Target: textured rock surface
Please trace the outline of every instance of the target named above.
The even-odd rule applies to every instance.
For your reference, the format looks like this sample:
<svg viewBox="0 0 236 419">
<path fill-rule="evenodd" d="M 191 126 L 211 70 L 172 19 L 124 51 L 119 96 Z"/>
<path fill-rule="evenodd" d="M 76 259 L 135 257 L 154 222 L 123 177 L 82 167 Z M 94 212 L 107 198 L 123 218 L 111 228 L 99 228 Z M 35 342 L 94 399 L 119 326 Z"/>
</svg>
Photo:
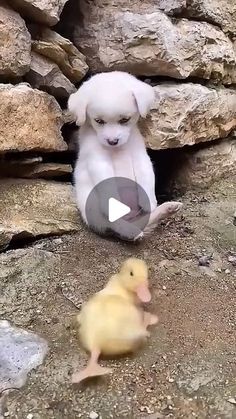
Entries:
<svg viewBox="0 0 236 419">
<path fill-rule="evenodd" d="M 8 0 L 9 4 L 10 4 L 19 10 L 22 14 L 22 15 L 35 21 L 44 24 L 51 26 L 55 25 L 59 20 L 59 18 L 65 4 L 69 0 Z"/>
<path fill-rule="evenodd" d="M 1 161 L 0 166 L 0 177 L 11 177 L 26 178 L 30 178 L 53 179 L 66 176 L 72 174 L 72 166 L 68 164 L 54 163 L 46 163 L 34 162 L 30 163 L 19 160 L 15 162 L 11 162 L 8 156 L 6 160 Z"/>
<path fill-rule="evenodd" d="M 93 72 L 117 69 L 129 71 L 138 75 L 160 75 L 183 79 L 192 76 L 207 79 L 221 80 L 226 84 L 236 80 L 235 61 L 235 54 L 232 42 L 227 37 L 220 29 L 208 23 L 180 19 L 173 21 L 156 6 L 152 5 L 146 14 L 143 9 L 139 11 L 126 11 L 121 6 L 117 7 L 114 2 L 108 5 L 106 1 L 97 0 L 88 7 L 88 2 L 81 1 L 81 9 L 84 17 L 82 22 L 78 24 L 75 33 L 75 43 L 87 57 L 87 61 Z"/>
<path fill-rule="evenodd" d="M 22 76 L 28 71 L 30 64 L 31 37 L 28 31 L 24 21 L 18 13 L 0 4 L 0 59 L 0 76 L 11 77 Z"/>
<path fill-rule="evenodd" d="M 156 7 L 157 6 L 166 13 L 172 15 L 174 15 L 183 11 L 186 7 L 186 0 L 157 0 L 155 3 Z"/>
<path fill-rule="evenodd" d="M 32 373 L 26 387 L 5 399 L 9 419 L 30 419 L 32 414 L 34 419 L 88 419 L 92 410 L 104 419 L 111 417 L 119 419 L 151 419 L 157 412 L 156 419 L 167 418 L 171 414 L 173 419 L 220 419 L 233 419 L 235 407 L 226 401 L 235 395 L 235 325 L 233 319 L 235 308 L 235 269 L 227 259 L 229 249 L 235 246 L 235 228 L 232 223 L 236 199 L 236 181 L 232 178 L 213 186 L 211 190 L 183 196 L 184 216 L 177 216 L 176 221 L 161 228 L 147 240 L 137 246 L 127 246 L 115 241 L 105 240 L 83 229 L 77 234 L 61 238 L 42 240 L 33 247 L 8 252 L 0 257 L 0 316 L 5 316 L 20 327 L 30 329 L 46 338 L 50 346 L 50 353 L 41 367 Z M 102 288 L 111 274 L 119 269 L 120 263 L 130 256 L 140 257 L 147 260 L 150 271 L 150 281 L 152 293 L 152 301 L 149 306 L 150 311 L 162 316 L 160 325 L 152 329 L 144 348 L 133 356 L 117 359 L 101 360 L 101 365 L 112 368 L 113 372 L 110 376 L 82 387 L 71 386 L 71 373 L 85 366 L 89 358 L 79 343 L 73 325 L 73 319 L 82 303 Z M 190 396 L 187 387 L 202 376 L 215 376 L 214 381 L 202 386 Z M 207 272 L 198 267 L 198 256 L 203 254 L 212 255 Z M 7 306 L 3 311 L 4 301 L 8 301 Z"/>
<path fill-rule="evenodd" d="M 58 99 L 67 98 L 76 91 L 75 87 L 70 81 L 61 71 L 57 64 L 45 57 L 34 52 L 32 52 L 31 57 L 31 61 L 30 70 L 25 77 L 25 80 L 34 88 L 43 90 L 47 92 Z"/>
<path fill-rule="evenodd" d="M 143 120 L 141 124 L 142 131 L 146 139 L 148 146 L 153 149 L 162 149 L 180 147 L 187 145 L 191 145 L 216 139 L 226 137 L 236 126 L 236 91 L 232 89 L 223 88 L 211 89 L 198 84 L 188 83 L 181 84 L 169 83 L 164 83 L 155 87 L 157 100 L 155 106 L 147 120 Z"/>
<path fill-rule="evenodd" d="M 84 77 L 88 70 L 84 55 L 78 51 L 78 50 L 72 43 L 72 42 L 53 31 L 47 28 L 42 28 L 37 35 L 37 39 L 33 40 L 32 45 L 32 50 L 50 59 L 58 65 L 63 73 L 73 82 L 78 82 Z"/>
<path fill-rule="evenodd" d="M 236 5 L 235 0 L 193 0 L 184 2 L 188 4 L 186 5 L 187 16 L 204 20 L 208 21 L 220 26 L 224 31 L 232 34 L 236 34 Z"/>
<path fill-rule="evenodd" d="M 19 180 L 15 179 L 7 180 L 5 179 L 0 181 L 0 194 L 1 198 L 0 205 L 0 248 L 6 247 L 12 239 L 33 238 L 38 236 L 57 235 L 78 230 L 78 215 L 76 207 L 73 201 L 72 185 L 64 183 L 52 182 L 40 180 Z"/>
<path fill-rule="evenodd" d="M 63 140 L 60 129 L 62 125 L 62 113 L 60 108 L 55 99 L 44 92 L 33 89 L 26 84 L 21 84 L 14 86 L 10 84 L 0 84 L 0 116 L 1 120 L 0 135 L 0 152 L 13 151 L 23 151 L 34 150 L 53 151 L 66 150 L 67 146 Z"/>
<path fill-rule="evenodd" d="M 215 24 L 222 28 L 224 32 L 232 34 L 236 34 L 236 4 L 234 0 L 189 0 L 157 0 L 154 4 L 166 13 L 171 16 L 185 16 L 189 18 L 197 19 Z M 153 2 L 149 1 L 150 5 L 151 7 Z"/>
<path fill-rule="evenodd" d="M 19 388 L 23 386 L 27 379 L 27 375 L 32 369 L 36 369 L 43 361 L 48 349 L 47 342 L 42 338 L 31 332 L 27 332 L 26 330 L 12 326 L 7 320 L 0 320 L 0 357 L 1 361 L 0 368 L 0 390 L 1 394 L 5 390 L 11 388 Z M 1 263 L 2 261 L 0 257 Z"/>
<path fill-rule="evenodd" d="M 190 150 L 182 156 L 183 162 L 175 173 L 174 185 L 183 188 L 191 189 L 195 187 L 200 188 L 206 188 L 215 182 L 220 180 L 222 178 L 228 177 L 229 179 L 236 174 L 236 138 L 227 138 L 209 146 L 198 150 Z"/>
</svg>

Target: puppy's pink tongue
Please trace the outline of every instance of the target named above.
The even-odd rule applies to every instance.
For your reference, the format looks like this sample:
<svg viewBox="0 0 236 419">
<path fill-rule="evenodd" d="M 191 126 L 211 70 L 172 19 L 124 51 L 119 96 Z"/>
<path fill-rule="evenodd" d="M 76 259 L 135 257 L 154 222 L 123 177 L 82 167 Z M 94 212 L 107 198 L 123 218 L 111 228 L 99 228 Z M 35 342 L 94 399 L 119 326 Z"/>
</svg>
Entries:
<svg viewBox="0 0 236 419">
<path fill-rule="evenodd" d="M 141 302 L 147 303 L 148 302 L 151 300 L 151 294 L 147 285 L 145 284 L 141 284 L 143 285 L 139 285 L 136 290 L 137 295 Z"/>
</svg>

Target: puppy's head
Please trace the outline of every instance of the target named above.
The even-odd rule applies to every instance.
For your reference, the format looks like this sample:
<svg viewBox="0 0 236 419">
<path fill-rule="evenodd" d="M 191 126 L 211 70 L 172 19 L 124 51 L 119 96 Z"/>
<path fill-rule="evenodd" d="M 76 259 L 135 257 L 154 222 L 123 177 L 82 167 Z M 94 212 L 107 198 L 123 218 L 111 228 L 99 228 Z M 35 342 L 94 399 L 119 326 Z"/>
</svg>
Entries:
<svg viewBox="0 0 236 419">
<path fill-rule="evenodd" d="M 87 123 L 95 130 L 99 142 L 103 145 L 109 147 L 118 147 L 123 145 L 129 140 L 132 129 L 138 120 L 139 116 L 145 117 L 153 104 L 155 97 L 154 89 L 147 84 L 138 80 L 133 76 L 127 73 L 121 72 L 112 72 L 108 73 L 101 73 L 94 76 L 80 87 L 78 91 L 70 96 L 68 103 L 69 111 L 73 114 L 76 119 L 77 125 L 81 126 Z"/>
</svg>

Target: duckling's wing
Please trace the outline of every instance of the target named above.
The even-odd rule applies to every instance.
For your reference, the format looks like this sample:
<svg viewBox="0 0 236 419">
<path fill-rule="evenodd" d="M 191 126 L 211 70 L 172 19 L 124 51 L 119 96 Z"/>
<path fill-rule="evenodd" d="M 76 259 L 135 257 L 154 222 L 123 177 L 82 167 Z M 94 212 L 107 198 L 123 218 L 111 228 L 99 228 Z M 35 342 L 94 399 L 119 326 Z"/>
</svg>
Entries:
<svg viewBox="0 0 236 419">
<path fill-rule="evenodd" d="M 86 348 L 91 351 L 95 346 L 103 351 L 110 347 L 106 352 L 114 353 L 115 348 L 117 347 L 117 353 L 119 353 L 118 347 L 120 342 L 121 347 L 126 341 L 126 345 L 130 346 L 132 341 L 136 341 L 145 335 L 146 332 L 143 326 L 143 320 L 141 312 L 132 304 L 122 297 L 114 295 L 98 295 L 91 300 L 83 310 L 80 321 L 80 335 L 83 343 Z"/>
</svg>

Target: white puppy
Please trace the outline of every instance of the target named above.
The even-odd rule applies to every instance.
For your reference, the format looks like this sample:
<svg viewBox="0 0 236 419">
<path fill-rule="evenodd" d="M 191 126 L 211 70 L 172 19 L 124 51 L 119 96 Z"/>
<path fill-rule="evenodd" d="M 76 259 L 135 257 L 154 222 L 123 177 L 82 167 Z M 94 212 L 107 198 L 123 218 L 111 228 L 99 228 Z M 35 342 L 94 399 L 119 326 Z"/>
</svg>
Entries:
<svg viewBox="0 0 236 419">
<path fill-rule="evenodd" d="M 70 96 L 68 103 L 69 110 L 76 120 L 77 125 L 80 126 L 79 137 L 79 154 L 74 174 L 77 204 L 83 219 L 90 227 L 99 233 L 107 233 L 107 200 L 111 191 L 107 191 L 107 196 L 97 197 L 100 214 L 94 222 L 88 221 L 86 213 L 86 201 L 93 188 L 102 181 L 114 177 L 124 177 L 137 182 L 146 192 L 150 200 L 151 212 L 149 223 L 144 231 L 144 235 L 155 227 L 159 221 L 179 210 L 183 204 L 176 202 L 167 202 L 157 207 L 155 192 L 155 177 L 151 161 L 146 151 L 144 140 L 137 126 L 139 117 L 146 117 L 155 99 L 154 89 L 149 85 L 140 81 L 127 72 L 114 72 L 97 74 L 82 84 L 78 91 Z M 112 231 L 124 239 L 130 240 L 129 232 L 130 228 L 121 230 L 120 222 L 114 222 Z M 138 198 L 140 207 L 145 211 L 149 210 L 147 202 L 143 202 L 143 195 Z M 111 188 L 115 196 L 119 196 L 115 181 Z M 142 237 L 142 235 L 137 233 L 137 237 Z"/>
</svg>

